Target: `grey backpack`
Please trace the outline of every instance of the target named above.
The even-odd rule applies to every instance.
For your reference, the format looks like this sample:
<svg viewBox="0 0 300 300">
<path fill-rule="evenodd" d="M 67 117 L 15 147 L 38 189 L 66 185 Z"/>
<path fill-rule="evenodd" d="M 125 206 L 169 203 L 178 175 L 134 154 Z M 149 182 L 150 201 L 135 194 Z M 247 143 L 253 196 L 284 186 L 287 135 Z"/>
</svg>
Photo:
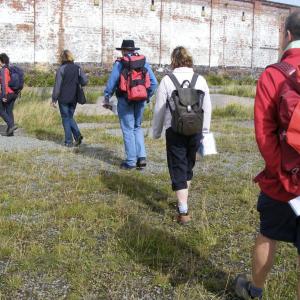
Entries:
<svg viewBox="0 0 300 300">
<path fill-rule="evenodd" d="M 169 108 L 172 116 L 171 125 L 172 129 L 177 133 L 188 136 L 202 132 L 203 122 L 203 117 L 204 113 L 202 107 L 205 94 L 203 91 L 195 89 L 195 85 L 198 78 L 198 74 L 194 73 L 191 83 L 187 79 L 180 85 L 176 77 L 171 73 L 168 74 L 174 85 L 176 89 L 172 93 L 171 98 L 167 100 L 167 105 Z M 184 87 L 186 83 L 189 83 L 188 87 Z"/>
</svg>

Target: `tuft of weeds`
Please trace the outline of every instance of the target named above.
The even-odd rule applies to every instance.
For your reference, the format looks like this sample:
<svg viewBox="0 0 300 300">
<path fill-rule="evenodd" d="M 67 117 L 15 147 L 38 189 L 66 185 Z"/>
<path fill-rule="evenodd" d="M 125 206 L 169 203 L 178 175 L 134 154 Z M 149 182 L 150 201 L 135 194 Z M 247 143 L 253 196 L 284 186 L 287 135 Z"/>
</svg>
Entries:
<svg viewBox="0 0 300 300">
<path fill-rule="evenodd" d="M 249 106 L 250 107 L 240 105 L 238 104 L 230 104 L 225 107 L 219 108 L 215 108 L 213 111 L 213 118 L 225 118 L 243 120 L 253 120 L 254 116 L 254 112 L 253 107 Z"/>
<path fill-rule="evenodd" d="M 26 85 L 30 87 L 53 87 L 55 82 L 55 72 L 50 72 L 35 70 L 31 70 L 33 71 L 27 72 L 25 73 L 24 80 Z"/>
<path fill-rule="evenodd" d="M 227 84 L 232 81 L 229 76 L 225 75 L 219 75 L 212 73 L 209 74 L 205 76 L 207 82 L 209 86 L 222 86 Z"/>
<path fill-rule="evenodd" d="M 35 69 L 30 71 L 26 72 L 24 77 L 25 85 L 29 87 L 53 87 L 55 82 L 55 71 L 44 71 Z M 91 74 L 88 74 L 89 83 L 87 84 L 90 86 L 104 86 L 106 83 L 108 79 L 109 74 L 104 74 L 100 76 L 96 76 Z"/>
<path fill-rule="evenodd" d="M 244 85 L 230 84 L 222 87 L 222 89 L 217 93 L 224 94 L 232 95 L 236 96 L 245 97 L 254 98 L 256 93 L 256 87 L 253 85 Z"/>
<path fill-rule="evenodd" d="M 235 274 L 249 272 L 251 251 L 259 222 L 256 210 L 257 188 L 251 181 L 263 166 L 254 138 L 252 108 L 231 105 L 214 111 L 211 129 L 216 133 L 216 141 L 219 155 L 201 158 L 196 165 L 189 195 L 189 204 L 192 221 L 190 226 L 181 227 L 172 220 L 177 211 L 174 206 L 175 196 L 171 190 L 165 151 L 165 141 L 147 138 L 148 165 L 145 171 L 120 171 L 118 167 L 123 149 L 122 139 L 109 134 L 105 127 L 84 131 L 86 145 L 73 152 L 47 149 L 21 153 L 0 153 L 0 275 L 0 296 L 4 299 L 38 298 L 43 299 L 206 299 L 224 300 L 236 299 L 232 290 Z M 291 245 L 279 244 L 278 255 L 264 292 L 267 300 L 294 299 L 297 279 L 296 252 Z M 30 96 L 16 106 L 17 117 L 25 128 L 34 134 L 41 133 L 48 139 L 52 128 L 54 135 L 62 131 L 58 113 L 50 109 L 47 102 Z M 106 122 L 108 128 L 118 128 L 118 118 L 109 116 L 91 117 L 77 116 L 86 122 Z"/>
<path fill-rule="evenodd" d="M 85 93 L 88 105 L 89 104 L 96 104 L 97 101 L 99 97 L 103 95 L 103 93 L 95 91 L 87 90 L 86 89 Z"/>
</svg>

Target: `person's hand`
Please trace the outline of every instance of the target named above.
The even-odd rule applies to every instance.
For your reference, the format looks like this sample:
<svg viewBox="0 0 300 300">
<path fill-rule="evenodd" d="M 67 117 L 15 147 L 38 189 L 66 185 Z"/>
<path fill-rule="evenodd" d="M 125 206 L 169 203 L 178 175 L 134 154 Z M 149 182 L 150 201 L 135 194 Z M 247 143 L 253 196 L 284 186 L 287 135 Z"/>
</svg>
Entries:
<svg viewBox="0 0 300 300">
<path fill-rule="evenodd" d="M 51 100 L 50 106 L 56 109 L 57 107 L 56 103 L 52 101 Z"/>
<path fill-rule="evenodd" d="M 108 103 L 103 103 L 103 105 L 102 106 L 106 109 L 112 110 L 112 105 Z"/>
<path fill-rule="evenodd" d="M 109 102 L 109 98 L 105 97 L 103 102 L 102 106 L 107 109 L 112 110 L 112 106 Z"/>
<path fill-rule="evenodd" d="M 7 98 L 2 98 L 2 100 L 5 104 L 6 103 L 8 102 Z"/>
</svg>

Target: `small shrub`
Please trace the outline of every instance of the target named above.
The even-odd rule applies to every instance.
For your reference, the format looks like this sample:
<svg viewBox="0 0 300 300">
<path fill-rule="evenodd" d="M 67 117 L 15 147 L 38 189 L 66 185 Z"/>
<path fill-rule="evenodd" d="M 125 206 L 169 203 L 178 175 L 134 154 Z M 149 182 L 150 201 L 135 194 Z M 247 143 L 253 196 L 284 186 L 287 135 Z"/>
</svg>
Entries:
<svg viewBox="0 0 300 300">
<path fill-rule="evenodd" d="M 257 81 L 254 77 L 250 76 L 245 76 L 247 77 L 244 77 L 238 80 L 238 84 L 241 85 L 249 85 L 256 86 Z"/>
<path fill-rule="evenodd" d="M 225 85 L 233 81 L 232 80 L 227 74 L 222 75 L 212 74 L 208 74 L 205 78 L 209 86 L 220 86 Z"/>
<path fill-rule="evenodd" d="M 223 87 L 218 93 L 223 94 L 232 95 L 236 96 L 245 97 L 254 98 L 256 93 L 256 87 L 252 85 L 243 85 L 231 84 Z"/>
<path fill-rule="evenodd" d="M 95 104 L 100 96 L 102 95 L 102 92 L 92 91 L 86 90 L 88 91 L 85 91 L 87 102 L 89 104 Z"/>
<path fill-rule="evenodd" d="M 106 85 L 107 82 L 109 77 L 109 74 L 105 74 L 101 76 L 99 76 L 89 75 L 88 78 L 89 78 L 89 82 L 88 85 L 91 86 L 102 86 Z"/>
<path fill-rule="evenodd" d="M 36 71 L 33 71 L 25 73 L 25 75 L 24 80 L 26 85 L 30 87 L 50 87 L 54 86 L 55 80 L 55 73 L 53 72 L 46 72 L 40 71 L 34 70 Z"/>
<path fill-rule="evenodd" d="M 25 76 L 24 81 L 25 81 L 25 85 L 29 87 L 53 87 L 55 83 L 55 72 L 45 71 L 34 70 L 32 71 L 25 72 Z M 98 76 L 92 75 L 88 75 L 89 82 L 88 85 L 91 86 L 101 86 L 106 85 L 107 80 L 109 75 L 107 74 L 103 74 L 105 75 Z"/>
<path fill-rule="evenodd" d="M 246 107 L 239 104 L 230 104 L 225 107 L 219 108 L 215 108 L 213 111 L 213 118 L 229 118 L 247 120 L 252 120 L 254 117 L 254 112 L 253 107 Z"/>
<path fill-rule="evenodd" d="M 53 136 L 61 137 L 62 133 L 62 129 L 60 116 L 58 111 L 50 107 L 50 103 L 47 101 L 43 101 L 41 102 L 39 98 L 32 98 L 31 100 L 21 101 L 16 105 L 15 110 L 15 118 L 20 125 L 29 133 L 34 135 L 39 138 L 44 139 L 48 139 L 53 140 Z"/>
</svg>

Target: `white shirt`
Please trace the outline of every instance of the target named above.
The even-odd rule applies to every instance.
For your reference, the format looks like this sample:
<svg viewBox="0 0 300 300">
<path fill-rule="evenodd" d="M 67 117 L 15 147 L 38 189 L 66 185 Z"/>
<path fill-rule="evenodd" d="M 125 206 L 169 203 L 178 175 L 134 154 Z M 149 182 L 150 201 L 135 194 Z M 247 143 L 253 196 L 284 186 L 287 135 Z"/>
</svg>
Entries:
<svg viewBox="0 0 300 300">
<path fill-rule="evenodd" d="M 153 123 L 153 138 L 160 138 L 164 126 L 167 130 L 171 125 L 171 114 L 169 109 L 167 106 L 167 99 L 170 99 L 172 92 L 176 89 L 174 85 L 169 76 L 164 76 L 160 83 L 160 84 L 156 93 L 156 101 L 154 110 Z M 209 93 L 209 89 L 205 78 L 199 75 L 194 89 L 202 90 L 205 94 L 203 104 L 204 117 L 203 124 L 203 132 L 209 132 L 210 128 L 211 116 L 211 102 Z M 194 72 L 192 68 L 184 67 L 174 69 L 173 73 L 176 77 L 181 85 L 184 80 L 188 80 L 191 82 Z"/>
</svg>

